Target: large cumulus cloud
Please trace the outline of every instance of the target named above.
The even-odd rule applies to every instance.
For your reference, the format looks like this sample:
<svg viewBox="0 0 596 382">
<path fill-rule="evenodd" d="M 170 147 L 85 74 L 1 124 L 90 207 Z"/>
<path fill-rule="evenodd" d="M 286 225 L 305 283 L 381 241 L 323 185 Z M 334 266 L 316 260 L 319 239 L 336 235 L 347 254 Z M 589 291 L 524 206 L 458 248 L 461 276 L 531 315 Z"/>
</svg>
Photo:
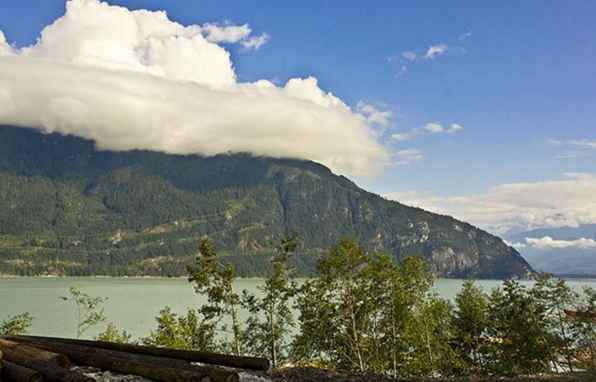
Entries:
<svg viewBox="0 0 596 382">
<path fill-rule="evenodd" d="M 72 0 L 66 3 L 66 14 L 43 30 L 37 44 L 15 50 L 0 34 L 0 124 L 26 126 L 94 139 L 100 148 L 113 150 L 148 149 L 177 153 L 198 153 L 208 155 L 225 152 L 251 152 L 258 155 L 304 158 L 319 161 L 341 172 L 362 175 L 370 174 L 388 161 L 389 153 L 377 140 L 372 120 L 354 111 L 338 98 L 320 89 L 315 78 L 291 79 L 282 87 L 265 80 L 248 83 L 238 83 L 228 51 L 213 42 L 214 24 L 184 26 L 169 20 L 165 12 L 134 11 L 93 0 Z M 239 29 L 236 41 L 250 41 L 250 29 Z"/>
</svg>

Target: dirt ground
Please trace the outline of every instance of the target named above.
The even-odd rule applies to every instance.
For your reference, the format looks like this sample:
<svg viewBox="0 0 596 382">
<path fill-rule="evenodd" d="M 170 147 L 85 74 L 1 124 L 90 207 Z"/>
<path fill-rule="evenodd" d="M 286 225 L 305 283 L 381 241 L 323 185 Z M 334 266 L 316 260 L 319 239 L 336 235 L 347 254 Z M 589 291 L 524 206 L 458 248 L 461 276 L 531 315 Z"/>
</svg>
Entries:
<svg viewBox="0 0 596 382">
<path fill-rule="evenodd" d="M 289 368 L 274 371 L 272 377 L 275 382 L 596 382 L 596 375 L 578 374 L 570 375 L 542 376 L 507 378 L 468 378 L 446 379 L 393 379 L 388 377 L 377 375 L 348 375 L 320 369 L 310 368 Z"/>
</svg>

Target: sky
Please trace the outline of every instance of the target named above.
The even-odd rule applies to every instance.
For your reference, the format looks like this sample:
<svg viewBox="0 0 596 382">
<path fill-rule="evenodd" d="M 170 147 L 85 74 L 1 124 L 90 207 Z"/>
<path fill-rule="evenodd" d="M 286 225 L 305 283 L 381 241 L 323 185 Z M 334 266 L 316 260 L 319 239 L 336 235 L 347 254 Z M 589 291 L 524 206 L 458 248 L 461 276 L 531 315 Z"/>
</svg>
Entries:
<svg viewBox="0 0 596 382">
<path fill-rule="evenodd" d="M 371 4 L 358 1 L 327 2 L 315 1 L 285 2 L 263 1 L 110 0 L 98 9 L 99 0 L 73 0 L 68 14 L 63 0 L 4 0 L 0 6 L 0 28 L 7 43 L 0 39 L 0 98 L 5 106 L 0 106 L 0 122 L 74 134 L 96 140 L 101 149 L 145 148 L 180 153 L 199 152 L 252 151 L 260 155 L 293 156 L 319 161 L 355 180 L 360 186 L 387 197 L 460 218 L 499 234 L 530 229 L 596 223 L 596 2 L 585 0 L 566 2 L 541 0 L 485 2 L 378 1 Z M 142 16 L 133 10 L 166 11 L 167 17 Z M 137 101 L 140 93 L 158 101 Z"/>
</svg>

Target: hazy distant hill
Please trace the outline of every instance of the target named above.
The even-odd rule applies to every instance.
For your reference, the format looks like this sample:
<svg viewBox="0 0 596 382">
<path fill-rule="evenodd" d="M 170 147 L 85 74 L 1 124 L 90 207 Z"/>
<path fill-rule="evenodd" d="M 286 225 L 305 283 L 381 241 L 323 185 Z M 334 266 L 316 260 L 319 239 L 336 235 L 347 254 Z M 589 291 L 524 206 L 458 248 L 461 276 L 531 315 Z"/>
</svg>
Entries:
<svg viewBox="0 0 596 382">
<path fill-rule="evenodd" d="M 596 248 L 583 248 L 576 246 L 572 246 L 568 248 L 534 248 L 530 246 L 520 249 L 526 259 L 538 270 L 554 273 L 583 275 L 581 274 L 596 275 Z M 508 241 L 514 243 L 526 243 L 527 238 L 541 239 L 547 237 L 557 240 L 568 241 L 575 241 L 579 239 L 589 239 L 596 240 L 596 224 L 582 225 L 575 227 L 547 228 L 523 232 L 507 236 Z"/>
<path fill-rule="evenodd" d="M 530 268 L 521 256 L 500 239 L 465 223 L 387 200 L 361 189 L 345 177 L 335 175 L 327 168 L 311 161 L 262 158 L 239 154 L 210 157 L 171 155 L 147 151 L 117 152 L 97 151 L 91 141 L 54 134 L 44 135 L 29 129 L 0 127 L 0 273 L 37 274 L 44 273 L 82 275 L 92 274 L 129 275 L 149 274 L 179 275 L 195 253 L 198 238 L 206 234 L 215 241 L 225 259 L 236 264 L 242 275 L 259 275 L 268 264 L 267 258 L 279 238 L 286 233 L 297 231 L 304 244 L 302 253 L 295 261 L 302 274 L 311 271 L 318 254 L 344 237 L 356 237 L 370 249 L 384 250 L 397 259 L 417 254 L 428 259 L 437 273 L 446 276 L 506 277 L 527 275 Z"/>
</svg>

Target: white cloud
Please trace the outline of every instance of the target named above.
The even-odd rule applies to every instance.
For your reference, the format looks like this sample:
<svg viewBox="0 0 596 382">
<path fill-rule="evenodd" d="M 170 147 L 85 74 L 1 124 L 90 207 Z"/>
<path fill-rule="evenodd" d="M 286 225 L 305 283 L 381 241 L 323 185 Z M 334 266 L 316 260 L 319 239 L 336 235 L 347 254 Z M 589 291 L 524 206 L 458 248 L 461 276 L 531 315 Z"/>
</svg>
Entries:
<svg viewBox="0 0 596 382">
<path fill-rule="evenodd" d="M 446 131 L 449 133 L 455 133 L 464 130 L 464 127 L 461 125 L 456 123 L 452 123 Z"/>
<path fill-rule="evenodd" d="M 498 234 L 522 231 L 546 227 L 561 227 L 568 226 L 575 227 L 581 224 L 596 224 L 596 173 L 567 173 L 562 179 L 538 182 L 504 184 L 490 189 L 487 193 L 463 196 L 441 197 L 422 192 L 405 192 L 389 193 L 387 197 L 407 204 L 427 209 L 431 211 L 456 217 Z"/>
<path fill-rule="evenodd" d="M 389 124 L 393 116 L 392 112 L 388 110 L 380 110 L 378 107 L 371 104 L 360 101 L 357 105 L 357 111 L 366 117 L 368 122 L 372 125 L 377 125 L 385 127 Z"/>
<path fill-rule="evenodd" d="M 569 248 L 586 249 L 591 249 L 596 248 L 596 241 L 592 239 L 581 238 L 573 240 L 557 240 L 548 236 L 541 238 L 526 238 L 526 246 L 527 246 L 542 250 L 561 249 Z"/>
<path fill-rule="evenodd" d="M 583 139 L 567 140 L 549 139 L 548 143 L 554 146 L 559 147 L 565 150 L 555 155 L 555 159 L 571 159 L 582 158 L 592 156 L 596 153 L 596 140 Z"/>
<path fill-rule="evenodd" d="M 428 123 L 421 128 L 423 130 L 432 133 L 439 133 L 444 132 L 444 129 L 442 125 L 438 123 L 434 122 L 432 123 Z"/>
<path fill-rule="evenodd" d="M 437 134 L 446 133 L 453 134 L 461 131 L 464 129 L 462 125 L 456 123 L 452 123 L 449 127 L 445 127 L 441 124 L 437 122 L 426 123 L 423 127 L 416 128 L 404 133 L 396 133 L 392 135 L 392 139 L 399 141 L 405 141 L 413 139 L 421 135 L 430 134 Z"/>
<path fill-rule="evenodd" d="M 201 27 L 196 25 L 184 26 L 169 20 L 164 12 L 134 11 L 93 0 L 72 0 L 67 3 L 66 14 L 44 29 L 36 44 L 19 50 L 12 55 L 0 57 L 0 124 L 35 127 L 48 132 L 53 131 L 95 140 L 99 148 L 115 150 L 148 149 L 176 153 L 212 154 L 239 151 L 271 156 L 303 158 L 321 162 L 340 172 L 364 175 L 370 174 L 390 161 L 389 151 L 378 142 L 367 116 L 354 111 L 331 93 L 323 91 L 315 78 L 293 78 L 280 88 L 266 79 L 247 84 L 237 82 L 230 55 L 225 49 L 205 38 Z"/>
<path fill-rule="evenodd" d="M 582 148 L 593 150 L 591 149 L 596 149 L 596 141 L 592 141 L 583 139 L 585 140 L 573 140 L 568 142 L 568 144 Z"/>
<path fill-rule="evenodd" d="M 264 33 L 259 36 L 254 36 L 249 38 L 242 41 L 241 44 L 244 48 L 258 50 L 259 48 L 270 40 L 270 36 L 266 33 Z"/>
<path fill-rule="evenodd" d="M 402 57 L 411 62 L 415 61 L 417 58 L 417 54 L 413 51 L 406 51 L 402 53 Z"/>
<path fill-rule="evenodd" d="M 404 150 L 400 150 L 395 153 L 394 164 L 399 165 L 407 165 L 420 160 L 424 159 L 424 155 L 420 150 L 414 149 L 406 149 Z"/>
<path fill-rule="evenodd" d="M 447 52 L 448 48 L 449 47 L 445 44 L 437 44 L 439 45 L 434 45 L 430 46 L 426 52 L 424 57 L 427 59 L 433 59 L 440 56 L 445 54 Z"/>
<path fill-rule="evenodd" d="M 13 48 L 9 45 L 5 37 L 4 33 L 0 30 L 0 56 L 4 56 L 14 54 Z"/>
<path fill-rule="evenodd" d="M 402 65 L 395 75 L 395 78 L 399 78 L 405 75 L 408 71 L 408 67 L 404 65 Z"/>
<path fill-rule="evenodd" d="M 458 38 L 459 41 L 463 41 L 471 37 L 472 36 L 472 32 L 467 32 L 465 33 L 460 35 Z"/>
<path fill-rule="evenodd" d="M 201 27 L 204 37 L 209 41 L 215 43 L 236 43 L 249 37 L 252 31 L 248 24 L 240 25 L 235 25 L 229 24 L 219 25 L 215 23 L 206 23 Z"/>
</svg>

